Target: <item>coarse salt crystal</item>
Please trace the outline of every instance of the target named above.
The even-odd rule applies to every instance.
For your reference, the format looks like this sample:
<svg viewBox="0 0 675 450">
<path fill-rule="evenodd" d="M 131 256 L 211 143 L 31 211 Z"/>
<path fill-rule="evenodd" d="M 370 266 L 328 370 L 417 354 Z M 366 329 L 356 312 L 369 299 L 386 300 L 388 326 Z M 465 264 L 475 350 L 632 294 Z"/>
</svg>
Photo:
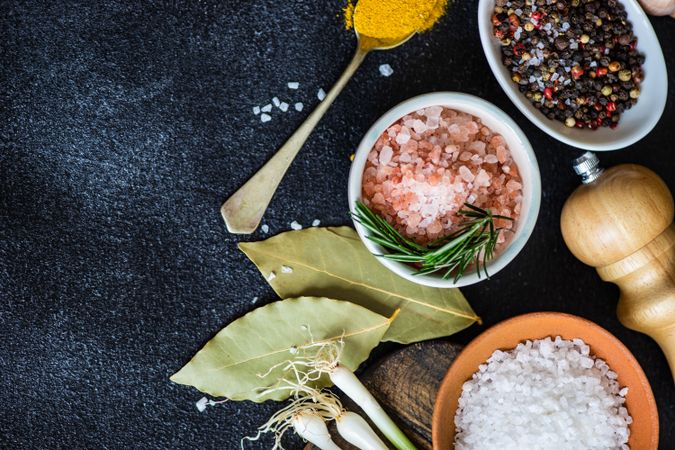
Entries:
<svg viewBox="0 0 675 450">
<path fill-rule="evenodd" d="M 288 82 L 287 86 L 288 86 L 289 89 L 297 90 L 299 87 L 299 82 Z"/>
<path fill-rule="evenodd" d="M 379 66 L 379 71 L 382 76 L 387 77 L 391 76 L 393 74 L 393 70 L 389 64 L 383 64 Z"/>
<path fill-rule="evenodd" d="M 254 297 L 253 298 L 251 302 L 251 304 L 253 304 L 257 303 L 257 302 L 259 299 L 260 298 L 256 296 Z"/>
<path fill-rule="evenodd" d="M 289 104 L 285 102 L 281 102 L 279 106 L 279 109 L 283 112 L 284 112 L 288 111 L 289 105 Z"/>
<path fill-rule="evenodd" d="M 294 106 L 295 110 L 299 112 L 303 110 L 303 106 L 304 106 L 302 102 L 296 102 Z"/>
<path fill-rule="evenodd" d="M 323 101 L 325 99 L 326 95 L 325 90 L 324 92 L 323 88 L 320 88 L 317 93 L 317 97 L 319 101 Z"/>
<path fill-rule="evenodd" d="M 261 227 L 261 231 L 264 233 L 268 233 L 269 231 L 269 226 L 267 224 L 263 224 Z"/>
<path fill-rule="evenodd" d="M 273 107 L 272 104 L 268 104 L 262 107 L 261 106 L 261 111 L 264 112 L 271 112 Z"/>
<path fill-rule="evenodd" d="M 272 102 L 274 106 L 279 107 L 280 103 L 280 101 L 278 97 L 273 97 Z"/>
<path fill-rule="evenodd" d="M 197 401 L 195 405 L 199 412 L 204 412 L 209 402 L 208 398 L 204 397 L 201 398 L 201 399 Z"/>
<path fill-rule="evenodd" d="M 253 113 L 256 115 L 260 114 L 261 110 L 262 109 L 258 106 L 254 106 L 253 109 Z"/>
<path fill-rule="evenodd" d="M 260 115 L 260 119 L 263 123 L 271 121 L 271 116 L 268 114 L 264 113 Z"/>
<path fill-rule="evenodd" d="M 272 273 L 271 271 L 266 279 L 268 282 L 274 280 L 276 278 L 276 274 L 273 270 Z"/>
<path fill-rule="evenodd" d="M 406 144 L 410 139 L 410 135 L 408 134 L 400 133 L 396 136 L 396 140 L 395 138 L 397 144 L 402 145 Z"/>
<path fill-rule="evenodd" d="M 320 221 L 319 219 L 315 219 L 314 221 L 313 219 L 312 226 L 315 227 L 319 226 L 321 222 Z"/>
<path fill-rule="evenodd" d="M 385 146 L 381 149 L 380 153 L 379 158 L 380 165 L 386 166 L 391 160 L 393 156 L 393 149 L 389 146 Z"/>
<path fill-rule="evenodd" d="M 302 229 L 302 225 L 296 221 L 294 220 L 290 225 L 291 229 L 295 230 L 299 230 Z"/>
<path fill-rule="evenodd" d="M 627 388 L 620 388 L 615 373 L 610 370 L 605 362 L 592 356 L 579 358 L 578 349 L 587 347 L 586 343 L 564 340 L 557 336 L 554 340 L 547 338 L 518 344 L 515 349 L 508 351 L 497 350 L 462 387 L 454 422 L 456 430 L 455 445 L 456 450 L 482 450 L 486 449 L 517 450 L 528 448 L 583 449 L 593 450 L 616 449 L 628 449 L 627 442 L 630 434 L 628 426 L 633 421 L 624 405 Z"/>
<path fill-rule="evenodd" d="M 281 272 L 286 274 L 291 273 L 293 272 L 293 268 L 289 266 L 285 265 L 284 264 L 281 268 Z"/>
</svg>

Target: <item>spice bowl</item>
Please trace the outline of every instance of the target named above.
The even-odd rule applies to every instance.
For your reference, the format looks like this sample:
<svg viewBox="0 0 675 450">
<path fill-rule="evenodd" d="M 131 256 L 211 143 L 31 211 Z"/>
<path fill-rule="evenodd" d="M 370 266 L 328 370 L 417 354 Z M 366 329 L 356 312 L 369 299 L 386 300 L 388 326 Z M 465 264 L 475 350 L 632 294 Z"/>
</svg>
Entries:
<svg viewBox="0 0 675 450">
<path fill-rule="evenodd" d="M 433 450 L 445 450 L 454 448 L 455 430 L 455 417 L 464 384 L 496 350 L 508 350 L 525 341 L 560 336 L 563 340 L 582 339 L 590 348 L 590 353 L 606 362 L 611 370 L 617 374 L 617 380 L 620 386 L 629 388 L 625 397 L 625 406 L 632 418 L 632 422 L 629 426 L 630 433 L 628 444 L 632 449 L 653 450 L 658 449 L 659 427 L 657 408 L 650 385 L 640 365 L 628 349 L 615 337 L 603 328 L 588 320 L 569 314 L 550 312 L 528 314 L 509 319 L 496 325 L 484 332 L 467 345 L 451 365 L 439 388 L 434 409 L 432 423 Z"/>
<path fill-rule="evenodd" d="M 648 134 L 658 122 L 664 110 L 667 98 L 668 86 L 667 70 L 661 46 L 648 18 L 636 0 L 619 0 L 625 7 L 628 21 L 632 24 L 634 34 L 637 39 L 637 50 L 645 56 L 645 61 L 642 67 L 645 79 L 639 85 L 640 92 L 636 104 L 622 114 L 615 128 L 602 127 L 592 130 L 588 128 L 576 128 L 573 123 L 569 126 L 558 120 L 549 119 L 530 102 L 512 80 L 512 73 L 502 62 L 502 47 L 500 42 L 493 34 L 492 18 L 494 14 L 495 0 L 479 0 L 478 9 L 478 20 L 480 36 L 483 49 L 492 71 L 504 91 L 517 108 L 536 126 L 554 138 L 571 146 L 592 151 L 610 151 L 630 146 Z"/>
<path fill-rule="evenodd" d="M 474 116 L 479 119 L 483 126 L 495 133 L 501 135 L 510 152 L 510 156 L 517 167 L 522 186 L 522 201 L 520 205 L 520 215 L 515 223 L 515 231 L 509 235 L 509 240 L 493 259 L 488 261 L 485 268 L 490 276 L 494 275 L 511 262 L 524 247 L 534 228 L 540 207 L 541 187 L 540 173 L 535 155 L 529 142 L 522 131 L 511 118 L 493 104 L 472 95 L 450 92 L 437 92 L 418 96 L 403 102 L 386 112 L 368 131 L 363 138 L 355 154 L 349 177 L 348 190 L 350 209 L 355 214 L 357 203 L 363 199 L 362 187 L 369 154 L 382 134 L 397 121 L 405 116 L 425 109 L 439 106 Z M 448 288 L 470 285 L 487 279 L 482 270 L 479 274 L 475 267 L 469 267 L 459 279 L 455 280 L 453 276 L 445 278 L 441 272 L 417 274 L 417 269 L 411 265 L 378 256 L 377 260 L 394 273 L 412 282 L 433 287 Z M 370 252 L 376 255 L 387 253 L 385 249 L 368 238 L 369 232 L 358 220 L 354 220 L 355 228 L 364 244 Z"/>
</svg>

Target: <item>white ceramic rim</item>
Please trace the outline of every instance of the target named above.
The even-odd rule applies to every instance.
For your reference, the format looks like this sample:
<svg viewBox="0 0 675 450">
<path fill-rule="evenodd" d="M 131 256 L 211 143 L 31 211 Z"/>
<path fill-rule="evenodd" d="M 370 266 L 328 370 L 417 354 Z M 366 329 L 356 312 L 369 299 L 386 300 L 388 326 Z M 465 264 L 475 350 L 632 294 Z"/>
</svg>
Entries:
<svg viewBox="0 0 675 450">
<path fill-rule="evenodd" d="M 510 78 L 510 74 L 501 61 L 501 52 L 499 44 L 492 34 L 491 18 L 494 8 L 495 0 L 479 0 L 478 11 L 478 21 L 481 43 L 488 62 L 495 77 L 504 91 L 517 108 L 536 126 L 554 138 L 571 146 L 592 151 L 611 151 L 630 146 L 644 137 L 654 128 L 660 119 L 665 108 L 668 90 L 668 78 L 666 64 L 660 44 L 649 19 L 636 0 L 620 0 L 624 5 L 635 34 L 638 39 L 638 48 L 646 55 L 645 68 L 645 81 L 641 86 L 641 95 L 636 105 L 624 113 L 616 129 L 602 128 L 596 130 L 569 128 L 559 121 L 550 120 L 537 110 L 523 94 L 519 92 Z"/>
<path fill-rule="evenodd" d="M 515 234 L 507 248 L 487 265 L 488 272 L 492 277 L 513 260 L 524 247 L 535 226 L 539 211 L 541 199 L 541 182 L 539 169 L 535 154 L 525 134 L 509 116 L 494 105 L 478 97 L 466 94 L 453 92 L 435 92 L 414 97 L 395 106 L 378 119 L 365 134 L 356 152 L 349 175 L 348 198 L 351 212 L 354 211 L 356 201 L 360 199 L 363 173 L 368 155 L 379 136 L 392 124 L 405 115 L 426 107 L 439 105 L 458 110 L 477 109 L 482 112 L 475 115 L 482 119 L 500 123 L 500 126 L 509 131 L 513 139 L 507 142 L 515 160 L 517 152 L 520 161 L 516 161 L 523 180 L 523 206 Z M 379 257 L 378 261 L 394 273 L 412 282 L 433 287 L 447 288 L 467 286 L 485 280 L 485 275 L 480 276 L 474 271 L 466 274 L 455 283 L 452 279 L 443 279 L 438 275 L 412 275 L 416 271 L 406 264 Z M 382 254 L 384 249 L 367 238 L 367 230 L 354 220 L 355 228 L 362 241 L 371 253 Z M 524 170 L 523 161 L 529 170 L 530 181 L 526 183 L 523 174 Z M 514 138 L 517 143 L 517 149 L 512 145 Z"/>
</svg>

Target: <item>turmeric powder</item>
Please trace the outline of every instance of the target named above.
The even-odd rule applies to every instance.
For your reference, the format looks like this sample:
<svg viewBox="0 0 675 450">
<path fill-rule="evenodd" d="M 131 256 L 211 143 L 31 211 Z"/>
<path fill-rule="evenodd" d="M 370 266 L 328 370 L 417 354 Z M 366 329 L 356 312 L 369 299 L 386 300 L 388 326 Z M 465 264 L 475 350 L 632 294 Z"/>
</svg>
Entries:
<svg viewBox="0 0 675 450">
<path fill-rule="evenodd" d="M 383 42 L 397 42 L 416 32 L 422 32 L 431 28 L 445 12 L 448 0 L 358 0 L 358 4 L 354 4 L 353 0 L 348 0 L 348 5 L 343 9 L 346 29 L 355 28 L 360 35 L 367 36 Z"/>
</svg>

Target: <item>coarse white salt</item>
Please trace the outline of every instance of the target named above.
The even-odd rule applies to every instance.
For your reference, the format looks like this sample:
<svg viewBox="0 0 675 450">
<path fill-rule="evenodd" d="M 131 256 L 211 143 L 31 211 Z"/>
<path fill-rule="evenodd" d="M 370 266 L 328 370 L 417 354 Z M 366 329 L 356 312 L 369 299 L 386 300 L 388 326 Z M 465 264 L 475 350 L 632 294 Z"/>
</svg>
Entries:
<svg viewBox="0 0 675 450">
<path fill-rule="evenodd" d="M 262 123 L 268 122 L 271 120 L 271 116 L 268 114 L 264 113 L 260 115 L 260 119 Z"/>
<path fill-rule="evenodd" d="M 287 86 L 288 86 L 289 89 L 297 90 L 299 87 L 299 82 L 288 82 Z"/>
<path fill-rule="evenodd" d="M 281 102 L 279 106 L 279 109 L 283 112 L 284 112 L 288 111 L 289 105 L 289 104 L 285 102 Z"/>
<path fill-rule="evenodd" d="M 268 233 L 269 231 L 269 226 L 267 224 L 263 224 L 261 227 L 261 231 L 264 233 Z"/>
<path fill-rule="evenodd" d="M 295 230 L 299 230 L 302 229 L 302 225 L 298 223 L 298 222 L 294 220 L 290 225 L 291 229 Z"/>
<path fill-rule="evenodd" d="M 261 110 L 262 109 L 258 106 L 254 106 L 253 109 L 253 113 L 256 115 L 260 114 Z"/>
<path fill-rule="evenodd" d="M 255 304 L 258 300 L 260 298 L 256 296 L 254 297 L 253 298 L 251 302 L 251 304 Z"/>
<path fill-rule="evenodd" d="M 268 104 L 264 106 L 261 109 L 262 112 L 271 112 L 272 110 L 272 104 Z"/>
<path fill-rule="evenodd" d="M 294 106 L 295 110 L 299 112 L 303 110 L 303 106 L 304 106 L 302 102 L 296 102 Z"/>
<path fill-rule="evenodd" d="M 387 77 L 391 76 L 394 72 L 392 68 L 389 64 L 383 64 L 379 66 L 379 71 L 382 76 Z"/>
<path fill-rule="evenodd" d="M 266 278 L 268 282 L 274 280 L 276 278 L 276 274 L 273 270 L 272 272 L 270 272 L 267 278 Z"/>
<path fill-rule="evenodd" d="M 286 274 L 291 273 L 293 272 L 293 268 L 289 266 L 285 265 L 283 265 L 281 269 L 281 272 Z"/>
<path fill-rule="evenodd" d="M 199 412 L 204 412 L 209 402 L 209 401 L 206 397 L 202 397 L 201 399 L 197 401 L 195 405 Z"/>
<path fill-rule="evenodd" d="M 607 363 L 590 354 L 590 348 L 581 339 L 565 340 L 558 337 L 522 342 L 514 349 L 507 351 L 497 350 L 463 386 L 455 419 L 456 430 L 455 445 L 456 450 L 485 450 L 489 449 L 512 450 L 530 449 L 583 450 L 601 450 L 628 449 L 629 426 L 632 419 L 624 405 L 627 388 L 621 389 Z"/>
<path fill-rule="evenodd" d="M 314 221 L 313 219 L 312 226 L 315 227 L 319 226 L 321 222 L 320 221 L 319 219 L 315 219 Z"/>
<path fill-rule="evenodd" d="M 272 100 L 272 102 L 275 107 L 279 107 L 280 105 L 280 101 L 278 97 L 274 97 Z"/>
<path fill-rule="evenodd" d="M 326 95 L 325 90 L 324 92 L 323 88 L 320 88 L 317 93 L 317 97 L 319 101 L 323 101 L 325 99 Z"/>
</svg>

